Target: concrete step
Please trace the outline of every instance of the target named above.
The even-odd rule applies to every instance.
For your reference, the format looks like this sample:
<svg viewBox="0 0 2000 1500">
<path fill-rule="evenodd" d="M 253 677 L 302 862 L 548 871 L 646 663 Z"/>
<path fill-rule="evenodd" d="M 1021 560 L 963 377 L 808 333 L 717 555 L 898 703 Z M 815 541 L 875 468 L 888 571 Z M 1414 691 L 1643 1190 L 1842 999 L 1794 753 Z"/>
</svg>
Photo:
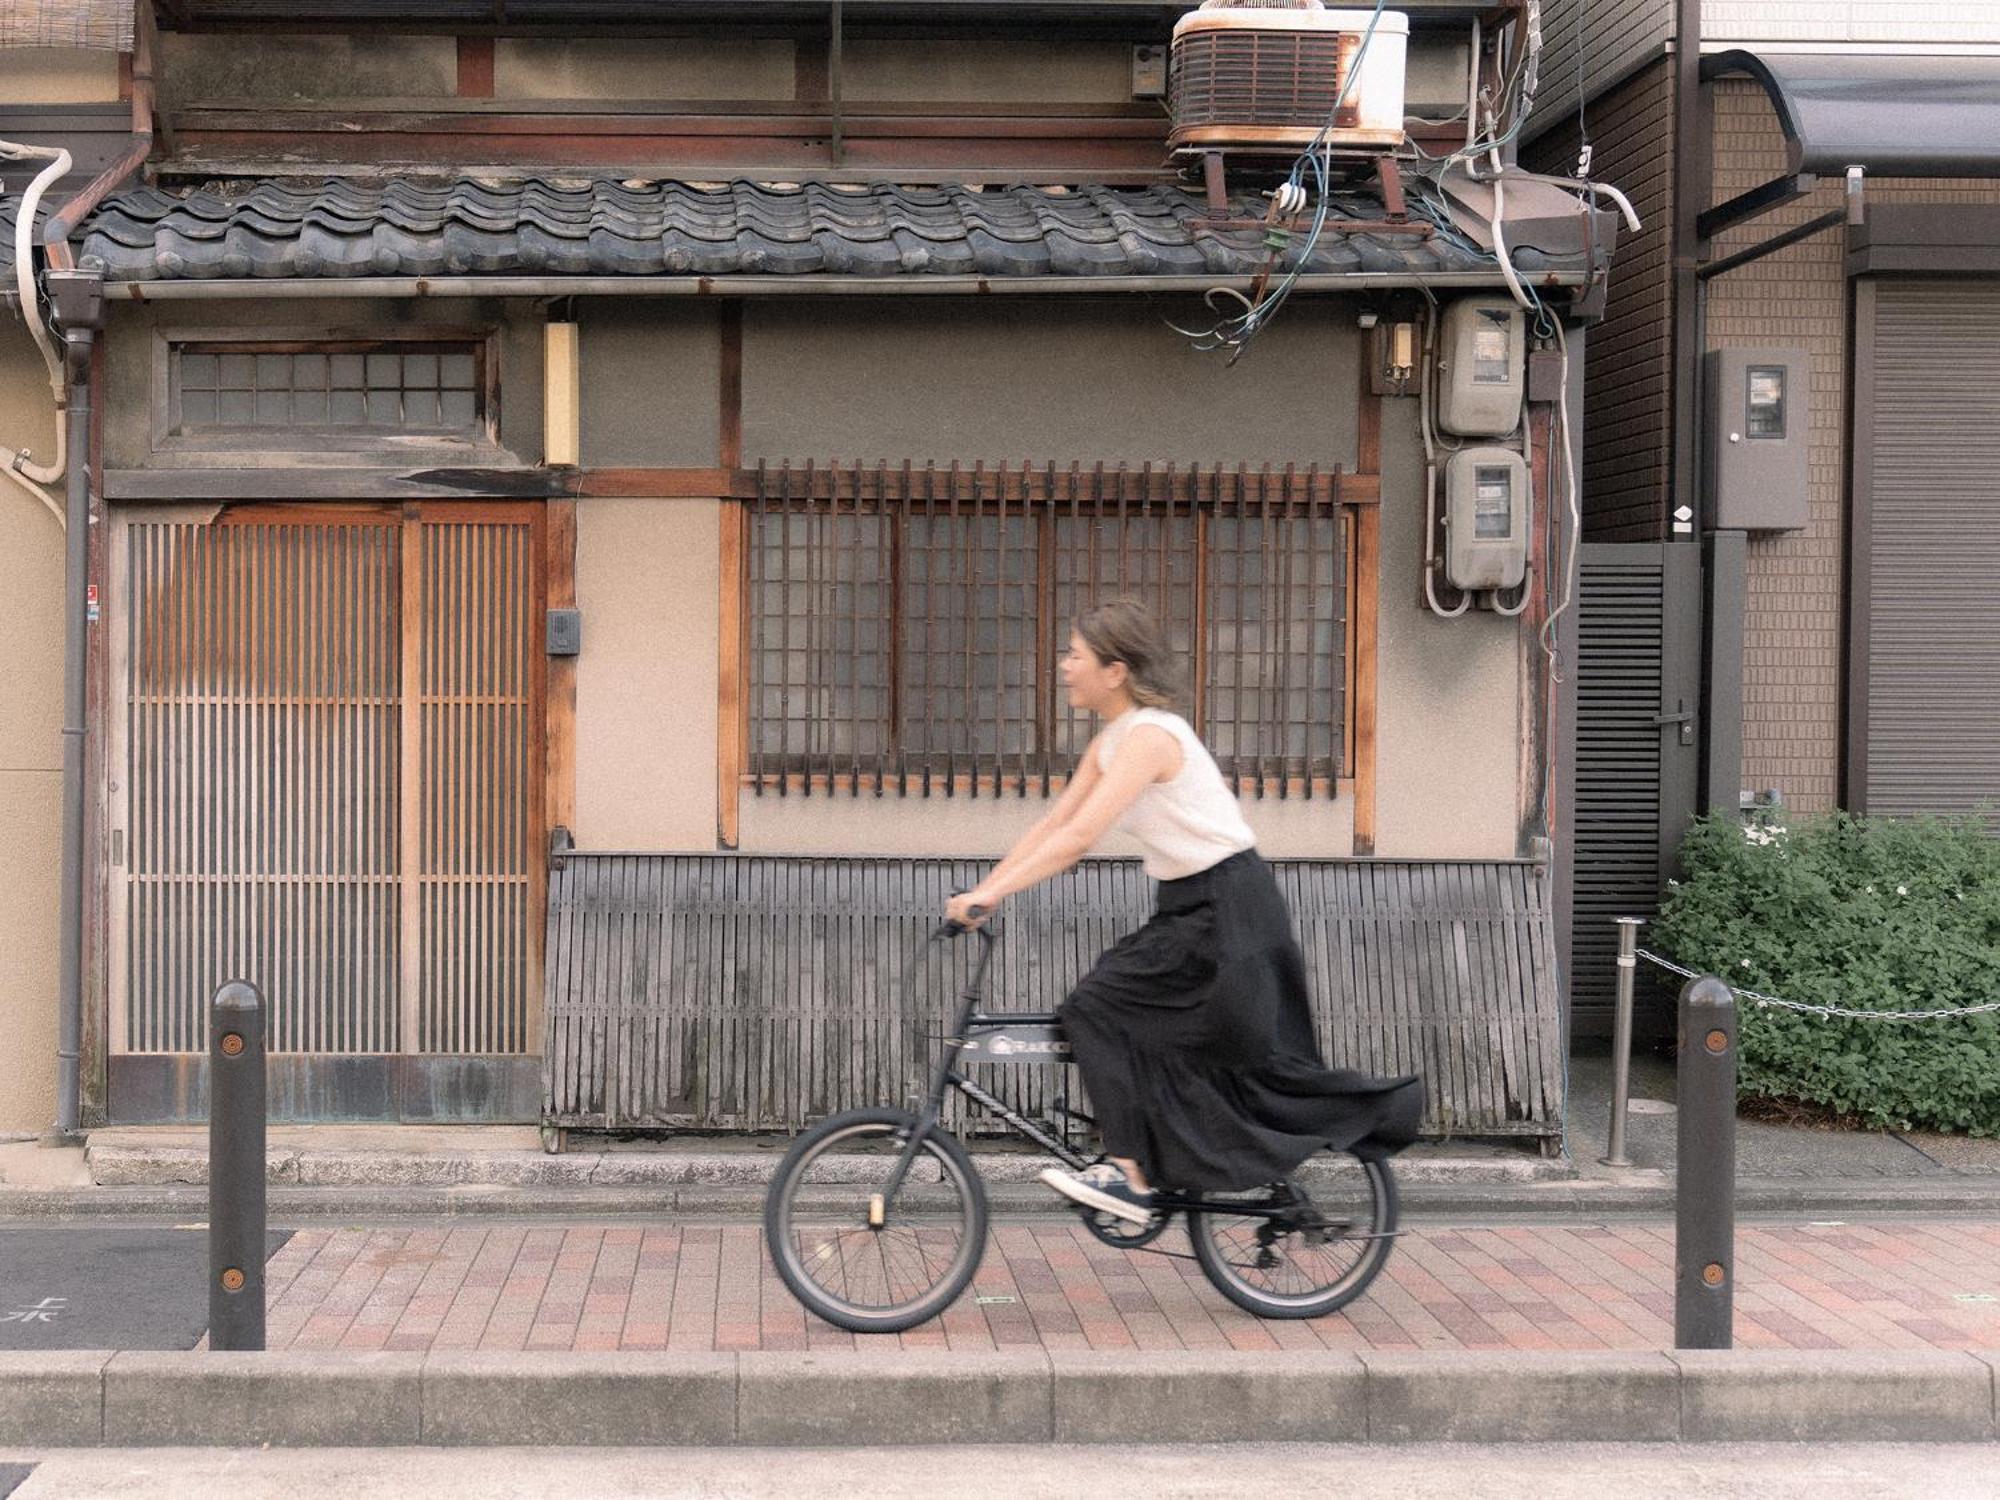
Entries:
<svg viewBox="0 0 2000 1500">
<path fill-rule="evenodd" d="M 330 1127 L 325 1134 L 293 1126 L 270 1132 L 266 1181 L 273 1186 L 335 1188 L 501 1187 L 522 1189 L 739 1187 L 768 1185 L 789 1141 L 778 1137 L 676 1137 L 642 1144 L 598 1142 L 579 1134 L 570 1138 L 578 1148 L 553 1155 L 540 1150 L 532 1130 L 486 1128 Z M 84 1151 L 90 1178 L 99 1187 L 199 1186 L 207 1182 L 206 1133 L 175 1129 L 124 1128 L 92 1132 Z M 1396 1158 L 1399 1182 L 1514 1186 L 1567 1180 L 1574 1175 L 1568 1164 L 1516 1147 L 1462 1143 L 1424 1143 Z M 1051 1159 L 1036 1151 L 974 1145 L 975 1161 L 989 1185 L 1031 1182 Z M 1299 1175 L 1310 1184 L 1352 1168 L 1326 1155 L 1306 1164 Z"/>
</svg>

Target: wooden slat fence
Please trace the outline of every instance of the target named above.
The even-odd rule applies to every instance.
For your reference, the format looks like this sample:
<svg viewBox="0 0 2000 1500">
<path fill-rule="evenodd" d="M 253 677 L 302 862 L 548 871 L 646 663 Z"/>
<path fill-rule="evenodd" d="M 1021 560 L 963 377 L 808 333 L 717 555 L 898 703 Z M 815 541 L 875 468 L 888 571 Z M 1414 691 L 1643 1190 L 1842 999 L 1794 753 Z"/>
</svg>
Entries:
<svg viewBox="0 0 2000 1500">
<path fill-rule="evenodd" d="M 853 1105 L 901 1101 L 913 1091 L 934 1037 L 940 1034 L 974 944 L 965 940 L 931 949 L 906 1002 L 899 979 L 953 890 L 969 887 L 987 867 L 974 861 L 569 853 L 557 856 L 549 880 L 546 1113 L 552 1122 L 575 1127 L 788 1131 Z M 1554 1136 L 1561 1132 L 1561 1033 L 1547 872 L 1538 865 L 1509 862 L 1295 861 L 1275 865 L 1306 951 L 1322 1048 L 1329 1062 L 1385 1074 L 1420 1072 L 1429 1084 L 1431 1134 Z M 1010 901 L 987 994 L 992 1009 L 1052 1009 L 1104 948 L 1145 919 L 1153 889 L 1133 861 L 1095 861 Z M 1067 1067 L 990 1068 L 989 1086 L 1032 1116 L 1075 1083 Z"/>
</svg>

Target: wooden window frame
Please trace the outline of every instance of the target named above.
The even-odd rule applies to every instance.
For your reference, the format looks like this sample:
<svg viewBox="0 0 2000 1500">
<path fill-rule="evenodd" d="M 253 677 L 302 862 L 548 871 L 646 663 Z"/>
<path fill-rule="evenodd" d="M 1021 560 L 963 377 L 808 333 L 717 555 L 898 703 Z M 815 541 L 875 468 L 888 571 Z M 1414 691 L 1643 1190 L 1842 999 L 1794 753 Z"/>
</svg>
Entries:
<svg viewBox="0 0 2000 1500">
<path fill-rule="evenodd" d="M 401 469 L 430 464 L 464 467 L 498 467 L 514 463 L 500 442 L 501 374 L 501 328 L 441 323 L 392 334 L 359 330 L 331 336 L 325 331 L 243 326 L 160 329 L 153 339 L 149 467 L 285 467 Z M 477 361 L 478 420 L 467 430 L 360 427 L 272 428 L 221 426 L 190 432 L 180 432 L 178 357 L 184 353 L 403 353 L 415 346 L 465 345 Z"/>
<path fill-rule="evenodd" d="M 1379 428 L 1372 447 L 1364 413 L 1363 454 L 1372 461 L 1367 472 L 1142 469 L 1123 471 L 1143 495 L 1180 497 L 1172 504 L 1194 512 L 1203 548 L 1208 517 L 1214 514 L 1221 476 L 1241 476 L 1270 487 L 1295 480 L 1322 488 L 1340 519 L 1343 566 L 1341 724 L 1334 729 L 1339 775 L 1313 777 L 1240 775 L 1235 786 L 1240 796 L 1277 798 L 1327 796 L 1356 798 L 1356 838 L 1372 848 L 1375 715 L 1374 701 L 1379 539 Z M 718 762 L 719 826 L 724 847 L 733 847 L 741 793 L 761 794 L 1052 795 L 1067 783 L 1066 774 L 1045 770 L 890 771 L 851 768 L 759 774 L 751 770 L 751 555 L 755 499 L 725 500 L 722 520 L 721 681 Z M 1040 504 L 1040 524 L 1047 528 L 1068 500 L 1057 492 L 1081 470 L 1026 466 L 1012 471 L 1017 503 Z M 1033 671 L 1049 703 L 1054 700 L 1053 619 L 1038 620 Z M 805 493 L 827 500 L 855 497 L 860 488 L 841 471 L 820 468 L 804 485 Z M 1196 567 L 1195 682 L 1207 681 L 1203 600 L 1208 569 Z M 1047 575 L 1053 566 L 1054 550 L 1046 530 L 1038 550 L 1044 576 L 1035 585 L 1040 614 L 1049 615 L 1054 593 Z M 926 471 L 907 465 L 873 467 L 879 500 L 884 482 L 907 484 Z M 767 470 L 759 470 L 750 493 L 761 493 L 773 482 Z M 992 471 L 1003 490 L 1009 485 L 1005 468 Z M 1117 497 L 1090 503 L 1116 512 Z M 1097 468 L 1100 479 L 1122 480 Z"/>
</svg>

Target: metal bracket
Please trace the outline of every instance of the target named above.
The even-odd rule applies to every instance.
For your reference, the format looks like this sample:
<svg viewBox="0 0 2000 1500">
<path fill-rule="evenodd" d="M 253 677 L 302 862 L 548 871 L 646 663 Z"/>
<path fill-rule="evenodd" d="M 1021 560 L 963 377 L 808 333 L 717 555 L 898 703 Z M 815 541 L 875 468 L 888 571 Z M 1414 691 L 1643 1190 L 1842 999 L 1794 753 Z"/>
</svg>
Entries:
<svg viewBox="0 0 2000 1500">
<path fill-rule="evenodd" d="M 1696 237 L 1703 245 L 1727 229 L 1808 195 L 1816 189 L 1819 180 L 1814 173 L 1800 172 L 1774 179 L 1736 197 L 1701 212 L 1696 219 Z"/>
</svg>

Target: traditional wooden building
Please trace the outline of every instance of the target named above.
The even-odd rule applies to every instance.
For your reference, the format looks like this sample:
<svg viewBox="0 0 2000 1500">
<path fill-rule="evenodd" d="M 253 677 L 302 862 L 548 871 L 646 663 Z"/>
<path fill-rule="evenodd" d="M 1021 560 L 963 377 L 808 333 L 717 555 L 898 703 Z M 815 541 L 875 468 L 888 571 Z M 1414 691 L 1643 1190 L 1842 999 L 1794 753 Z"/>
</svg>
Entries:
<svg viewBox="0 0 2000 1500">
<path fill-rule="evenodd" d="M 33 255 L 64 299 L 91 419 L 74 506 L 86 507 L 83 639 L 77 1106 L 82 1122 L 192 1119 L 203 1111 L 203 1003 L 225 977 L 258 982 L 272 1006 L 273 1109 L 287 1119 L 525 1120 L 570 1126 L 778 1129 L 900 1089 L 914 1018 L 893 980 L 947 894 L 1037 817 L 1085 739 L 1053 687 L 1053 657 L 1086 600 L 1128 592 L 1154 600 L 1195 668 L 1191 710 L 1284 878 L 1313 959 L 1326 1048 L 1345 1063 L 1431 1077 L 1434 1130 L 1550 1140 L 1560 1131 L 1573 469 L 1582 347 L 1619 226 L 1585 191 L 1514 177 L 1511 211 L 1460 166 L 1511 106 L 1532 49 L 1525 8 L 1434 0 L 1325 23 L 1337 61 L 1296 70 L 1308 142 L 1322 113 L 1345 130 L 1302 214 L 1269 198 L 1288 161 L 1218 147 L 1162 99 L 1178 7 L 1131 3 L 594 4 L 584 25 L 559 6 L 181 3 L 143 7 L 122 69 L 84 73 L 131 96 L 130 168 L 56 195 L 69 219 Z M 998 1000 L 1050 1001 L 1147 903 L 1135 864 L 1107 857 L 1014 904 Z M 7 742 L 45 758 L 60 727 L 61 534 L 23 494 L 0 517 L 18 579 L 8 698 L 30 712 Z M 23 878 L 0 891 L 0 917 L 36 966 L 0 971 L 0 1052 L 51 1057 L 57 844 L 43 775 Z M 38 355 L 17 328 L 4 332 L 7 443 L 36 442 Z M 1499 418 L 1432 413 L 1430 371 L 1460 337 Z M 1406 56 L 1394 102 L 1339 96 L 1369 37 Z M 1287 299 L 1231 359 L 1232 317 L 1276 290 Z M 47 1123 L 40 1083 L 9 1124 Z"/>
</svg>

